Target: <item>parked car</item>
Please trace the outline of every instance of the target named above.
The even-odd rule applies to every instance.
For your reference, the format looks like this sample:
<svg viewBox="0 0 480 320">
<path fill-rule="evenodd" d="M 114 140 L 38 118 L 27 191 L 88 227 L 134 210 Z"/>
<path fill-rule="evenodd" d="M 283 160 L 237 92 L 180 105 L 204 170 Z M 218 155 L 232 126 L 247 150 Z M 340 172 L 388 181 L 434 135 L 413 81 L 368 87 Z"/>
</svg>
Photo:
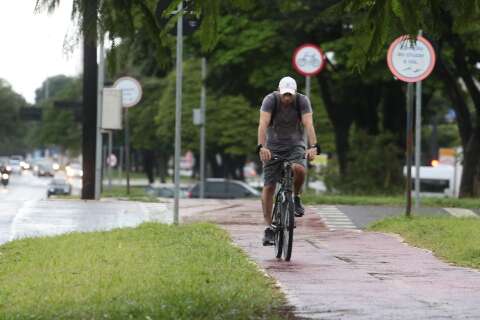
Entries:
<svg viewBox="0 0 480 320">
<path fill-rule="evenodd" d="M 155 197 L 172 198 L 174 197 L 174 193 L 175 191 L 174 187 L 169 187 L 164 186 L 160 187 L 147 187 L 145 188 L 145 192 L 151 196 Z M 186 191 L 182 189 L 180 189 L 180 194 L 178 195 L 182 198 L 186 197 Z"/>
<path fill-rule="evenodd" d="M 260 193 L 249 185 L 242 181 L 236 180 L 232 180 L 217 178 L 211 178 L 206 180 L 204 194 L 205 198 L 231 199 L 236 198 L 240 198 L 259 197 Z M 198 183 L 192 187 L 188 193 L 188 198 L 198 198 L 200 189 L 200 183 Z"/>
<path fill-rule="evenodd" d="M 81 177 L 83 176 L 83 172 L 82 165 L 79 163 L 69 163 L 71 164 L 67 165 L 65 169 L 67 176 L 72 177 Z"/>
<path fill-rule="evenodd" d="M 49 197 L 52 195 L 70 195 L 72 190 L 71 184 L 69 183 L 64 179 L 58 178 L 54 178 L 56 179 L 52 179 L 47 188 L 47 197 Z"/>
<path fill-rule="evenodd" d="M 46 176 L 53 177 L 54 175 L 54 171 L 51 163 L 49 162 L 39 162 L 34 165 L 33 170 L 34 175 L 36 175 L 40 177 L 44 177 Z"/>
</svg>

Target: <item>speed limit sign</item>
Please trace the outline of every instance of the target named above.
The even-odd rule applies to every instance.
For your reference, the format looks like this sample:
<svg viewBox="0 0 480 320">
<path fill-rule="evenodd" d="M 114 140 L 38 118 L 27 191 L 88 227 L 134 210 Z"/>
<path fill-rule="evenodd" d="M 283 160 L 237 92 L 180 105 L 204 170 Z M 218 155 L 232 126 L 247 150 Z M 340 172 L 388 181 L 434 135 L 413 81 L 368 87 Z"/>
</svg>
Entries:
<svg viewBox="0 0 480 320">
<path fill-rule="evenodd" d="M 292 64 L 295 70 L 300 74 L 304 76 L 312 76 L 317 74 L 321 72 L 325 65 L 325 57 L 323 52 L 321 48 L 313 44 L 304 44 L 296 49 L 292 57 Z"/>
</svg>

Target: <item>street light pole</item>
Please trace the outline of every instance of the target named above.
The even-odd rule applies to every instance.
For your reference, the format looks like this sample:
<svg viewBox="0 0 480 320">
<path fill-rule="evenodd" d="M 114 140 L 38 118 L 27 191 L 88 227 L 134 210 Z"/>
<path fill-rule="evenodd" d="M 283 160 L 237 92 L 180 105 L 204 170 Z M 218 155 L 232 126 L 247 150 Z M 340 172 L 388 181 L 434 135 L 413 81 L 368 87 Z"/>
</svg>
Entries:
<svg viewBox="0 0 480 320">
<path fill-rule="evenodd" d="M 100 199 L 100 195 L 102 186 L 102 173 L 102 135 L 101 131 L 102 121 L 103 98 L 104 76 L 104 42 L 102 30 L 100 30 L 99 53 L 98 79 L 97 116 L 96 141 L 96 149 L 95 172 L 95 198 L 96 200 Z"/>
<path fill-rule="evenodd" d="M 180 1 L 178 5 L 177 35 L 176 58 L 176 102 L 175 125 L 175 160 L 174 177 L 175 181 L 174 218 L 174 224 L 178 225 L 179 221 L 179 205 L 180 183 L 180 167 L 179 169 L 181 150 L 181 125 L 182 93 L 183 49 L 183 1 Z"/>
</svg>

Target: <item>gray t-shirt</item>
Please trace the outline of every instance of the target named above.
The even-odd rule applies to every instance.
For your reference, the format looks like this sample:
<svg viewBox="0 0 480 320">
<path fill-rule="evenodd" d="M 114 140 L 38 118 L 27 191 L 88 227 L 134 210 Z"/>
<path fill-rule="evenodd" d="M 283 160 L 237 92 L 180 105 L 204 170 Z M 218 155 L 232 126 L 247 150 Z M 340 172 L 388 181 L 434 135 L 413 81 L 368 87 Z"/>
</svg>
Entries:
<svg viewBox="0 0 480 320">
<path fill-rule="evenodd" d="M 283 106 L 280 101 L 280 94 L 277 92 L 272 92 L 265 97 L 262 103 L 261 111 L 272 113 L 274 109 L 275 101 L 274 95 L 277 95 L 277 108 L 272 123 L 267 129 L 266 145 L 268 149 L 276 150 L 280 150 L 293 146 L 301 146 L 305 147 L 305 143 L 303 126 L 298 116 L 298 112 L 297 108 L 299 108 L 302 115 L 306 113 L 311 113 L 312 109 L 310 101 L 307 96 L 297 93 L 298 99 L 294 97 L 294 102 L 287 106 Z M 296 100 L 300 106 L 295 107 Z"/>
</svg>

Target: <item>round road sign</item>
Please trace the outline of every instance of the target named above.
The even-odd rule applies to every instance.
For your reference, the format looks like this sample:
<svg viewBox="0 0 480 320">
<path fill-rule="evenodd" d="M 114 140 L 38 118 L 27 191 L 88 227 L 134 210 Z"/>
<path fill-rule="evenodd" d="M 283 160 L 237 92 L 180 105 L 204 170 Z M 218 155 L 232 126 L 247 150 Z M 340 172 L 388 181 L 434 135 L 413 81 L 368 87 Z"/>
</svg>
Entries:
<svg viewBox="0 0 480 320">
<path fill-rule="evenodd" d="M 121 77 L 115 81 L 113 87 L 122 91 L 122 105 L 127 108 L 135 106 L 141 99 L 142 95 L 142 89 L 140 83 L 135 79 L 131 77 Z"/>
<path fill-rule="evenodd" d="M 300 74 L 304 76 L 312 76 L 318 74 L 322 70 L 325 65 L 325 59 L 324 54 L 320 47 L 313 44 L 304 44 L 296 49 L 293 54 L 292 59 L 292 64 L 295 70 Z"/>
<path fill-rule="evenodd" d="M 416 42 L 411 42 L 407 35 L 399 37 L 390 45 L 387 56 L 388 67 L 395 77 L 405 82 L 416 82 L 425 79 L 432 71 L 434 67 L 436 58 L 434 49 L 428 40 L 421 36 L 418 36 Z"/>
<path fill-rule="evenodd" d="M 111 167 L 115 167 L 117 164 L 117 157 L 113 153 L 109 155 L 106 160 L 107 164 Z"/>
</svg>

